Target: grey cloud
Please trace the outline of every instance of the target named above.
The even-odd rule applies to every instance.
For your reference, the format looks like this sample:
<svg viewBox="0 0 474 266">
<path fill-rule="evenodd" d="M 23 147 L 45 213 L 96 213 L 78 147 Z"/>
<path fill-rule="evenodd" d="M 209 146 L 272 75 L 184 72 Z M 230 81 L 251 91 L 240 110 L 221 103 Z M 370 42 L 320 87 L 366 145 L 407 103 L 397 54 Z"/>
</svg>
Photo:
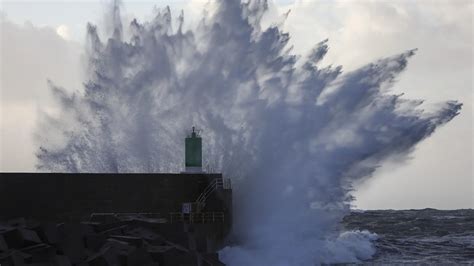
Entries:
<svg viewBox="0 0 474 266">
<path fill-rule="evenodd" d="M 40 109 L 47 110 L 52 108 L 51 94 L 47 84 L 47 80 L 54 77 L 56 81 L 72 90 L 77 89 L 80 84 L 80 48 L 78 44 L 66 41 L 56 34 L 54 29 L 47 27 L 36 27 L 29 23 L 22 25 L 17 25 L 9 21 L 5 16 L 0 20 L 1 34 L 1 73 L 0 78 L 1 96 L 0 100 L 1 106 L 1 119 L 0 123 L 1 137 L 0 170 L 5 171 L 29 171 L 34 170 L 34 157 L 35 147 L 33 133 Z"/>
</svg>

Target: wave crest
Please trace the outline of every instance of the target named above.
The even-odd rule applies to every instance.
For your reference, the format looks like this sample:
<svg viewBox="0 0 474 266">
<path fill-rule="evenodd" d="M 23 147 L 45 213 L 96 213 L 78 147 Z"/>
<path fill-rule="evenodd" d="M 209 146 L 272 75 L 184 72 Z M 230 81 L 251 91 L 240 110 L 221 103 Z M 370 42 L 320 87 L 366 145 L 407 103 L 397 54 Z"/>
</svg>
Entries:
<svg viewBox="0 0 474 266">
<path fill-rule="evenodd" d="M 229 265 L 305 265 L 317 262 L 346 262 L 369 258 L 374 251 L 371 241 L 375 236 L 367 232 L 347 232 L 340 235 L 339 222 L 349 209 L 351 185 L 354 181 L 370 176 L 381 163 L 391 156 L 408 154 L 415 145 L 458 114 L 462 104 L 449 101 L 433 112 L 428 113 L 419 108 L 423 101 L 411 100 L 389 93 L 398 74 L 405 70 L 409 58 L 415 54 L 414 50 L 380 60 L 348 73 L 343 73 L 340 66 L 319 66 L 329 48 L 327 40 L 320 42 L 305 58 L 293 54 L 288 44 L 290 36 L 275 25 L 262 30 L 259 21 L 268 7 L 267 1 L 252 1 L 244 5 L 232 0 L 217 1 L 215 12 L 204 17 L 194 29 L 183 30 L 183 14 L 178 17 L 176 30 L 169 8 L 157 10 L 154 20 L 141 23 L 134 19 L 124 26 L 118 3 L 114 3 L 108 15 L 108 38 L 101 40 L 96 26 L 88 25 L 87 51 L 89 76 L 83 91 L 71 95 L 51 83 L 62 112 L 58 117 L 46 117 L 41 127 L 42 145 L 37 154 L 39 170 L 65 172 L 176 172 L 181 170 L 184 151 L 183 139 L 190 125 L 196 125 L 202 130 L 206 169 L 220 172 L 234 180 L 235 213 L 234 230 L 239 246 L 226 248 L 222 253 Z"/>
</svg>

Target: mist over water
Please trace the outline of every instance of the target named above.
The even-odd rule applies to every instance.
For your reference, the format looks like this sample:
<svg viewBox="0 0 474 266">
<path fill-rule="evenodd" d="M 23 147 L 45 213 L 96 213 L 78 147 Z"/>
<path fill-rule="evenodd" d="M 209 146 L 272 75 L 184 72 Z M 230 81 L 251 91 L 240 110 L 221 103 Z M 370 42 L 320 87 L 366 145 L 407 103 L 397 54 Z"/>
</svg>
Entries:
<svg viewBox="0 0 474 266">
<path fill-rule="evenodd" d="M 151 21 L 123 21 L 118 3 L 112 4 L 102 36 L 96 26 L 88 25 L 86 52 L 88 57 L 88 76 L 83 91 L 71 94 L 51 83 L 56 98 L 61 107 L 58 115 L 43 115 L 39 132 L 41 146 L 37 152 L 38 170 L 60 172 L 177 172 L 183 170 L 184 138 L 193 124 L 202 130 L 205 168 L 233 179 L 234 188 L 234 229 L 232 244 L 221 252 L 221 259 L 229 265 L 311 265 L 317 263 L 353 262 L 369 258 L 376 252 L 372 242 L 377 235 L 356 231 L 344 232 L 339 224 L 350 208 L 352 183 L 371 176 L 383 161 L 393 156 L 405 156 L 421 141 L 458 114 L 462 104 L 453 101 L 440 104 L 434 112 L 425 112 L 420 106 L 423 101 L 406 99 L 401 95 L 393 95 L 390 90 L 395 83 L 398 74 L 405 70 L 409 58 L 416 53 L 412 50 L 374 62 L 352 72 L 344 73 L 339 66 L 321 66 L 321 61 L 329 49 L 327 40 L 318 43 L 307 56 L 294 55 L 289 44 L 290 36 L 276 26 L 262 28 L 260 22 L 268 7 L 266 1 L 253 1 L 243 4 L 233 0 L 218 0 L 195 28 L 183 30 L 184 15 L 173 16 L 168 8 L 158 10 Z"/>
</svg>

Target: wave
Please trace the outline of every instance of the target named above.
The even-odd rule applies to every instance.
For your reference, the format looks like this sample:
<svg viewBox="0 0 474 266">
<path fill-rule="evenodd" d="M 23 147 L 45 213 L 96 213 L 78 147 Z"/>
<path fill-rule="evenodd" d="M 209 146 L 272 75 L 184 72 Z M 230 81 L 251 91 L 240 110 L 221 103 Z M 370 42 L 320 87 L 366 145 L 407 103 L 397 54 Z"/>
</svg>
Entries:
<svg viewBox="0 0 474 266">
<path fill-rule="evenodd" d="M 339 222 L 349 212 L 353 182 L 369 177 L 382 162 L 392 156 L 405 156 L 418 143 L 432 134 L 438 126 L 445 124 L 459 113 L 462 104 L 454 101 L 444 102 L 435 111 L 427 112 L 420 108 L 422 101 L 405 99 L 402 95 L 394 95 L 390 90 L 416 50 L 412 50 L 376 61 L 351 72 L 343 73 L 341 66 L 321 66 L 321 61 L 329 50 L 328 39 L 317 44 L 307 56 L 294 55 L 289 44 L 290 36 L 277 26 L 261 27 L 260 20 L 268 8 L 267 1 L 258 0 L 242 3 L 232 0 L 221 0 L 213 4 L 214 10 L 205 14 L 199 24 L 189 29 L 183 29 L 184 16 L 173 17 L 169 8 L 157 10 L 152 21 L 139 22 L 135 19 L 127 22 L 120 16 L 120 3 L 114 1 L 107 16 L 105 38 L 100 38 L 98 26 L 89 24 L 87 38 L 88 75 L 83 91 L 70 94 L 55 84 L 50 84 L 61 110 L 56 116 L 44 114 L 38 134 L 42 143 L 37 153 L 37 168 L 42 171 L 73 172 L 176 172 L 181 171 L 184 151 L 183 139 L 192 124 L 199 128 L 204 139 L 204 166 L 209 171 L 217 171 L 234 180 L 234 234 L 238 244 L 224 249 L 220 254 L 229 265 L 306 265 L 321 262 L 352 262 L 369 258 L 375 251 L 372 242 L 375 236 L 367 232 L 343 232 Z"/>
</svg>

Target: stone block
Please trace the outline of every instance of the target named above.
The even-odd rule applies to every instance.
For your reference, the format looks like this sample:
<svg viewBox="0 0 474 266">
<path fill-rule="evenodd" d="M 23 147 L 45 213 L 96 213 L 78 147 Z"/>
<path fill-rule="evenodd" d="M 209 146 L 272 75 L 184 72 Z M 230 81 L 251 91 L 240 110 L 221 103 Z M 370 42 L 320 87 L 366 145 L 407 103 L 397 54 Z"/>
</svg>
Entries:
<svg viewBox="0 0 474 266">
<path fill-rule="evenodd" d="M 85 247 L 90 250 L 96 252 L 106 243 L 107 237 L 107 236 L 100 234 L 91 234 L 85 236 Z"/>
<path fill-rule="evenodd" d="M 59 234 L 58 229 L 56 225 L 51 223 L 45 223 L 43 224 L 38 224 L 37 226 L 31 227 L 31 230 L 35 231 L 43 242 L 49 244 L 54 244 L 58 243 L 59 239 Z"/>
<path fill-rule="evenodd" d="M 0 236 L 0 252 L 8 250 L 8 246 L 3 236 L 1 234 Z"/>
<path fill-rule="evenodd" d="M 21 228 L 16 228 L 2 233 L 3 238 L 9 248 L 21 248 L 32 245 L 36 244 L 41 243 L 41 241 L 39 237 L 35 231 L 27 229 Z"/>
<path fill-rule="evenodd" d="M 90 257 L 85 261 L 89 266 L 109 266 L 121 265 L 118 259 L 118 255 L 116 251 L 113 247 L 109 246 L 103 248 L 98 252 Z"/>
<path fill-rule="evenodd" d="M 125 228 L 129 223 L 129 221 L 118 221 L 118 220 L 113 222 L 107 223 L 93 223 L 89 222 L 89 224 L 93 227 L 96 232 L 100 232 L 102 233 L 112 231 L 117 229 L 118 228 Z"/>
<path fill-rule="evenodd" d="M 15 250 L 7 252 L 3 256 L 2 258 L 0 255 L 0 265 L 23 266 L 29 265 L 27 263 L 31 262 L 31 255 Z"/>
<path fill-rule="evenodd" d="M 19 218 L 17 218 L 8 220 L 7 224 L 13 227 L 17 227 L 22 228 L 26 227 L 27 223 L 25 218 L 21 217 Z"/>
<path fill-rule="evenodd" d="M 110 238 L 124 242 L 128 242 L 127 243 L 136 247 L 142 247 L 144 243 L 142 238 L 134 236 L 118 235 L 111 235 Z"/>
<path fill-rule="evenodd" d="M 42 243 L 34 245 L 24 248 L 20 249 L 21 252 L 31 255 L 31 262 L 35 263 L 39 263 L 47 261 L 50 261 L 56 254 L 56 249 L 53 247 L 49 245 Z"/>
<path fill-rule="evenodd" d="M 140 238 L 151 243 L 158 242 L 163 242 L 165 239 L 161 236 L 153 231 L 149 229 L 141 227 L 137 227 L 129 230 L 126 232 L 124 232 L 128 235 L 135 237 Z"/>
<path fill-rule="evenodd" d="M 75 224 L 63 224 L 58 227 L 59 234 L 58 249 L 61 251 L 62 255 L 66 255 L 70 259 L 71 263 L 76 264 L 82 261 L 87 257 L 86 253 L 85 244 L 85 236 L 89 234 L 94 234 L 93 230 L 90 227 L 80 224 L 73 223 Z"/>
<path fill-rule="evenodd" d="M 131 251 L 127 255 L 126 265 L 149 265 L 153 263 L 153 259 L 151 255 L 143 248 L 135 248 Z"/>
<path fill-rule="evenodd" d="M 72 266 L 71 262 L 70 261 L 67 256 L 61 255 L 56 255 L 53 260 L 53 265 L 56 266 Z"/>
</svg>

